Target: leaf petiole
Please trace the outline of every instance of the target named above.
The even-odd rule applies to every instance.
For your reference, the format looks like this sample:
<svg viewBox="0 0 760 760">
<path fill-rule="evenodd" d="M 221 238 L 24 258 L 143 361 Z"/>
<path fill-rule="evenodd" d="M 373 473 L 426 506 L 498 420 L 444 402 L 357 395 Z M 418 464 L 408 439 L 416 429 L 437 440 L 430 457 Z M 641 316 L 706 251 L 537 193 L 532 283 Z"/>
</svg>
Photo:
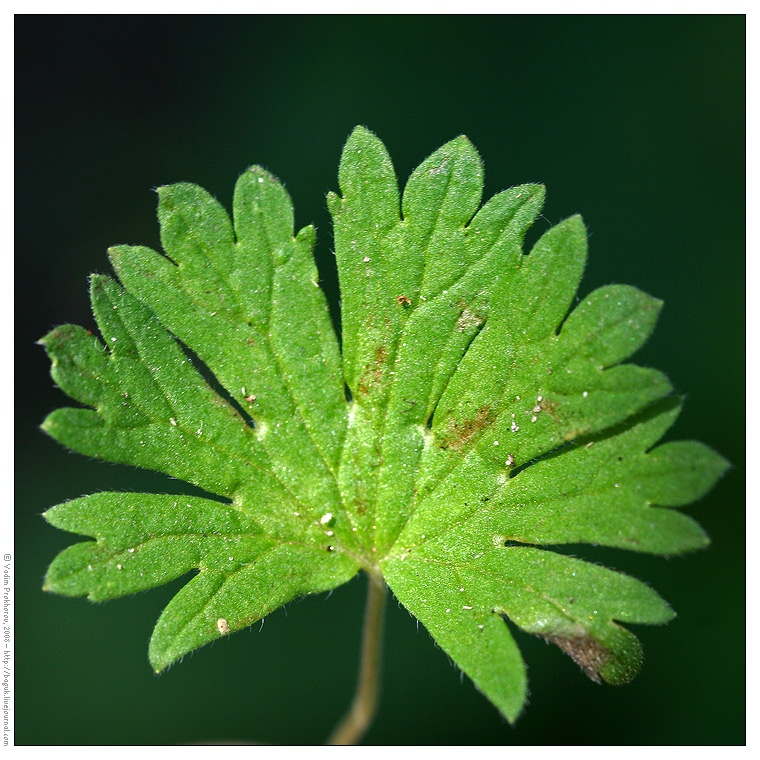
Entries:
<svg viewBox="0 0 760 760">
<path fill-rule="evenodd" d="M 383 576 L 379 573 L 368 573 L 368 590 L 363 629 L 359 677 L 356 691 L 350 709 L 333 731 L 325 744 L 329 745 L 354 745 L 362 738 L 374 718 L 378 703 L 380 680 L 380 668 L 384 617 L 387 588 Z"/>
</svg>

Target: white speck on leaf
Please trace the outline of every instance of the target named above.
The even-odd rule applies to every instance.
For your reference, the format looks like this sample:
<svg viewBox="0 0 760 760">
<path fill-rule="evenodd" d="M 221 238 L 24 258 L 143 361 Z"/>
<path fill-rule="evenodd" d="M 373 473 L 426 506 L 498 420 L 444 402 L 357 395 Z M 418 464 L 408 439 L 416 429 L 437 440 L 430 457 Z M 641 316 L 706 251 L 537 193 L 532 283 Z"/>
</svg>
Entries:
<svg viewBox="0 0 760 760">
<path fill-rule="evenodd" d="M 216 622 L 216 626 L 221 635 L 227 635 L 230 630 L 229 625 L 226 619 L 220 617 Z"/>
</svg>

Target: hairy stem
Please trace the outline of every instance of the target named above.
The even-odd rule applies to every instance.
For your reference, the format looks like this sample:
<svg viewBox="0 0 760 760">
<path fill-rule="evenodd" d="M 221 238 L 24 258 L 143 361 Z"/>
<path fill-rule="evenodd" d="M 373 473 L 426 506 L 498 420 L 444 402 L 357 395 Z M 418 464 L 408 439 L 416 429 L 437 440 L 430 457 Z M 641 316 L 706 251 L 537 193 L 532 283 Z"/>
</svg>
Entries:
<svg viewBox="0 0 760 760">
<path fill-rule="evenodd" d="M 382 575 L 368 574 L 368 593 L 365 611 L 359 677 L 356 691 L 350 710 L 335 728 L 327 741 L 327 745 L 352 745 L 358 742 L 369 727 L 375 715 L 379 696 L 381 653 L 385 604 L 387 589 Z"/>
</svg>

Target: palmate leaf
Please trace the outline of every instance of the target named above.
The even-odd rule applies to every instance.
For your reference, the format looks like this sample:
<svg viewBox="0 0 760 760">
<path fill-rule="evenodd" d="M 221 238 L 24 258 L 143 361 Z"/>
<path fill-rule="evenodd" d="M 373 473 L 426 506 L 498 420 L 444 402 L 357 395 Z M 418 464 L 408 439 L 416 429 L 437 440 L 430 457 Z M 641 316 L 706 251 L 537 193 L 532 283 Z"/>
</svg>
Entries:
<svg viewBox="0 0 760 760">
<path fill-rule="evenodd" d="M 553 547 L 584 543 L 669 555 L 704 547 L 708 540 L 694 520 L 672 509 L 704 496 L 728 464 L 698 442 L 657 443 L 676 418 L 681 403 L 661 372 L 624 363 L 652 331 L 661 303 L 634 288 L 616 285 L 595 290 L 571 311 L 586 259 L 586 231 L 579 216 L 548 229 L 526 256 L 522 238 L 541 210 L 543 187 L 529 184 L 500 192 L 481 207 L 482 162 L 467 138 L 459 137 L 435 152 L 414 171 L 401 194 L 384 144 L 365 128 L 356 128 L 345 147 L 339 170 L 340 195 L 329 194 L 342 299 L 342 345 L 339 351 L 312 259 L 313 227 L 294 234 L 292 204 L 280 182 L 258 166 L 242 174 L 235 189 L 232 218 L 200 187 L 183 183 L 158 190 L 163 255 L 144 247 L 116 246 L 110 256 L 118 278 L 92 277 L 92 303 L 101 338 L 67 324 L 43 338 L 58 386 L 85 407 L 57 410 L 42 425 L 58 441 L 86 455 L 161 471 L 204 489 L 208 498 L 101 492 L 54 507 L 44 515 L 54 526 L 94 538 L 63 551 L 47 571 L 46 590 L 100 601 L 140 591 L 198 571 L 166 608 L 153 633 L 149 658 L 157 671 L 213 639 L 249 625 L 296 596 L 329 590 L 362 570 L 384 580 L 396 596 L 509 721 L 517 718 L 526 698 L 525 666 L 505 620 L 560 647 L 594 680 L 622 684 L 634 675 L 642 658 L 640 644 L 623 623 L 666 623 L 674 613 L 652 589 L 629 576 L 561 554 Z"/>
</svg>

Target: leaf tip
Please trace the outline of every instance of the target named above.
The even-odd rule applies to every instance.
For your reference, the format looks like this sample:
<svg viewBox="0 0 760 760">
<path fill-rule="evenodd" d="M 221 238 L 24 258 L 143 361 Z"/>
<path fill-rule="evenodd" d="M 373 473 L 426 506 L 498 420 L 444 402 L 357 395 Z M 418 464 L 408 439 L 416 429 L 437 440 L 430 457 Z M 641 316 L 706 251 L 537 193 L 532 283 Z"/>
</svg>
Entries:
<svg viewBox="0 0 760 760">
<path fill-rule="evenodd" d="M 578 233 L 582 233 L 585 237 L 586 233 L 586 226 L 582 215 L 578 213 L 571 216 L 564 220 L 561 224 L 566 225 L 568 229 Z"/>
<path fill-rule="evenodd" d="M 349 136 L 349 141 L 353 138 L 358 139 L 378 139 L 375 133 L 367 127 L 363 125 L 356 125 L 352 130 Z"/>
<path fill-rule="evenodd" d="M 52 430 L 54 427 L 54 423 L 52 419 L 54 412 L 48 415 L 39 426 L 39 429 L 45 433 L 52 435 Z"/>
<path fill-rule="evenodd" d="M 380 141 L 376 134 L 363 125 L 357 125 L 351 131 L 347 139 L 343 151 L 358 147 L 364 144 Z"/>
<path fill-rule="evenodd" d="M 722 477 L 735 468 L 732 462 L 713 450 L 709 449 L 712 455 L 714 471 L 716 480 Z"/>
<path fill-rule="evenodd" d="M 542 183 L 526 183 L 526 184 L 519 186 L 520 192 L 527 194 L 527 200 L 543 201 L 546 195 L 546 186 Z"/>
<path fill-rule="evenodd" d="M 501 714 L 506 718 L 510 726 L 514 726 L 523 713 L 525 708 L 525 699 L 518 704 L 507 706 L 500 709 Z"/>
<path fill-rule="evenodd" d="M 377 135 L 366 127 L 358 124 L 351 132 L 344 146 L 341 163 L 350 158 L 355 159 L 360 157 L 359 155 L 364 150 L 370 151 L 369 156 L 370 160 L 380 161 L 384 164 L 391 165 L 390 157 L 385 146 Z"/>
<path fill-rule="evenodd" d="M 254 164 L 247 167 L 244 174 L 253 174 L 266 180 L 277 181 L 277 178 L 273 174 L 260 165 Z"/>
<path fill-rule="evenodd" d="M 35 344 L 40 346 L 45 347 L 50 341 L 56 328 L 55 328 L 47 333 L 35 342 Z"/>
<path fill-rule="evenodd" d="M 115 268 L 125 252 L 128 248 L 128 246 L 120 245 L 113 246 L 109 246 L 106 252 L 108 256 L 111 263 Z"/>
<path fill-rule="evenodd" d="M 126 245 L 118 245 L 107 248 L 107 254 L 112 267 L 119 281 L 123 283 L 125 275 L 129 277 L 130 271 L 130 265 L 134 260 L 134 247 Z"/>
<path fill-rule="evenodd" d="M 92 292 L 104 291 L 107 290 L 115 285 L 114 279 L 107 275 L 97 274 L 92 274 L 90 277 L 90 288 Z"/>
<path fill-rule="evenodd" d="M 312 225 L 307 225 L 300 229 L 296 235 L 296 241 L 306 246 L 311 250 L 314 246 L 316 242 L 316 228 Z"/>
<path fill-rule="evenodd" d="M 504 194 L 513 198 L 515 202 L 519 202 L 520 207 L 528 210 L 529 215 L 526 221 L 527 223 L 525 229 L 534 221 L 544 204 L 546 196 L 546 188 L 544 184 L 540 183 L 527 183 L 522 185 L 516 186 L 504 191 Z"/>
<path fill-rule="evenodd" d="M 155 190 L 159 201 L 159 220 L 163 219 L 174 212 L 176 207 L 185 203 L 191 202 L 201 196 L 206 196 L 209 194 L 197 185 L 186 182 L 179 182 L 170 184 L 158 186 Z"/>
<path fill-rule="evenodd" d="M 326 194 L 326 200 L 329 213 L 334 217 L 338 214 L 342 206 L 343 200 L 337 193 L 331 191 Z"/>
<path fill-rule="evenodd" d="M 172 664 L 173 660 L 172 658 L 168 656 L 164 648 L 158 646 L 154 638 L 152 638 L 149 645 L 148 658 L 150 665 L 155 674 L 157 675 L 163 672 Z"/>
<path fill-rule="evenodd" d="M 461 134 L 453 138 L 448 144 L 453 148 L 463 152 L 473 152 L 477 153 L 477 150 L 472 142 L 467 135 Z"/>
</svg>

